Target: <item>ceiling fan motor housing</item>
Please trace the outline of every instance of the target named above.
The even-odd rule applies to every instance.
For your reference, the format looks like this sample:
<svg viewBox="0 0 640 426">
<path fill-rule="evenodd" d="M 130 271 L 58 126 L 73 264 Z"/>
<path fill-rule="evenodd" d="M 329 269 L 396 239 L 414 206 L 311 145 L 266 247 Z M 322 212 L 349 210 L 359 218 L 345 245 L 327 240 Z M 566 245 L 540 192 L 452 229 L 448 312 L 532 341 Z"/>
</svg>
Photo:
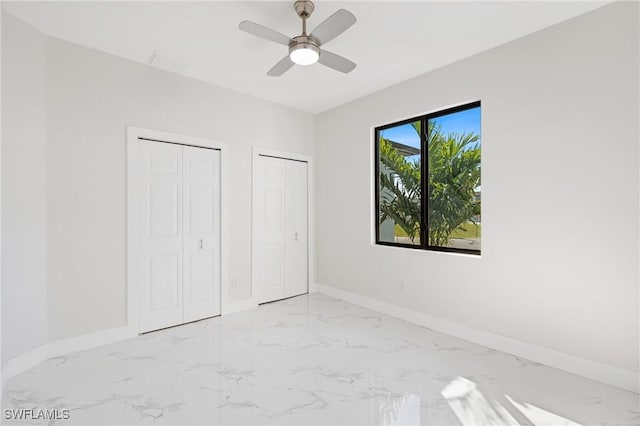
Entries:
<svg viewBox="0 0 640 426">
<path fill-rule="evenodd" d="M 299 17 L 305 19 L 309 18 L 313 12 L 315 7 L 312 1 L 306 0 L 297 0 L 294 4 L 294 8 Z"/>
<path fill-rule="evenodd" d="M 316 53 L 319 53 L 320 49 L 317 42 L 309 36 L 303 35 L 298 36 L 292 38 L 293 42 L 289 46 L 289 53 L 290 53 L 296 50 L 303 49 L 308 49 L 316 51 Z"/>
<path fill-rule="evenodd" d="M 292 59 L 295 62 L 301 65 L 310 65 L 318 60 L 320 53 L 320 49 L 316 41 L 306 35 L 301 35 L 293 38 L 293 42 L 289 46 L 289 54 Z M 304 52 L 304 56 L 300 55 Z M 314 54 L 310 52 L 315 52 L 315 56 Z M 309 58 L 311 59 L 304 59 Z"/>
</svg>

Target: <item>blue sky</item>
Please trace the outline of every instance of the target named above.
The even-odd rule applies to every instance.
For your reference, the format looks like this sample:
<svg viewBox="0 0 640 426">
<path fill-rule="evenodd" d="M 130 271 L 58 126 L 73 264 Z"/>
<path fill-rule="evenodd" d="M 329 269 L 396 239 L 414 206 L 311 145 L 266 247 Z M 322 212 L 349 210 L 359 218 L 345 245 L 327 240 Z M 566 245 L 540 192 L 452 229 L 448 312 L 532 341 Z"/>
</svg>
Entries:
<svg viewBox="0 0 640 426">
<path fill-rule="evenodd" d="M 480 120 L 481 108 L 475 108 L 439 117 L 433 120 L 441 126 L 442 133 L 449 133 L 453 132 L 462 133 L 466 133 L 471 132 L 480 134 Z M 410 123 L 405 125 L 399 126 L 387 129 L 381 132 L 383 137 L 403 144 L 418 148 L 420 147 L 420 139 Z"/>
</svg>

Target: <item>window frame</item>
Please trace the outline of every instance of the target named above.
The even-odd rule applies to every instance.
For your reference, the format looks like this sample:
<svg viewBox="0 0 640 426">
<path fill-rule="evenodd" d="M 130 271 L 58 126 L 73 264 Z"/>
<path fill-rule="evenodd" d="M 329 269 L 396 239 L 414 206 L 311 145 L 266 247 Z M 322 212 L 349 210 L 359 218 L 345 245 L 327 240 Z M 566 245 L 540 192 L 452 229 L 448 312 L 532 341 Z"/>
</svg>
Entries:
<svg viewBox="0 0 640 426">
<path fill-rule="evenodd" d="M 431 251 L 481 255 L 481 250 L 434 246 L 428 243 L 428 215 L 430 200 L 428 195 L 429 187 L 429 169 L 427 131 L 428 121 L 443 116 L 475 108 L 481 107 L 481 101 L 479 100 L 449 108 L 383 125 L 374 128 L 374 153 L 375 193 L 375 245 L 398 247 Z M 380 241 L 380 154 L 379 143 L 380 133 L 387 129 L 412 123 L 420 121 L 421 130 L 420 139 L 421 171 L 420 179 L 422 196 L 420 202 L 421 207 L 420 224 L 420 245 L 384 241 Z"/>
</svg>

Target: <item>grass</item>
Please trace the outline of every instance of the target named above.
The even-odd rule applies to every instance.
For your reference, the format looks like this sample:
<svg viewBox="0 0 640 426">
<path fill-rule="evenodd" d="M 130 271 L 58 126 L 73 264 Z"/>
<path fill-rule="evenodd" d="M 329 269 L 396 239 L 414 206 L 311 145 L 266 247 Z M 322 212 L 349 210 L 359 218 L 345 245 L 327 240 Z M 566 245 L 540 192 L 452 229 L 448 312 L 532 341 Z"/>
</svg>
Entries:
<svg viewBox="0 0 640 426">
<path fill-rule="evenodd" d="M 450 238 L 477 238 L 481 236 L 481 224 L 476 225 L 472 223 L 468 222 L 461 227 L 457 229 L 451 234 Z M 400 237 L 407 237 L 407 235 L 404 231 L 400 226 L 396 224 L 395 227 L 395 236 Z"/>
<path fill-rule="evenodd" d="M 397 224 L 395 224 L 395 230 L 394 228 L 395 236 L 398 237 L 407 237 L 407 235 L 405 231 Z"/>
<path fill-rule="evenodd" d="M 450 238 L 479 238 L 481 235 L 481 224 L 475 224 L 468 222 L 457 229 L 451 234 Z"/>
</svg>

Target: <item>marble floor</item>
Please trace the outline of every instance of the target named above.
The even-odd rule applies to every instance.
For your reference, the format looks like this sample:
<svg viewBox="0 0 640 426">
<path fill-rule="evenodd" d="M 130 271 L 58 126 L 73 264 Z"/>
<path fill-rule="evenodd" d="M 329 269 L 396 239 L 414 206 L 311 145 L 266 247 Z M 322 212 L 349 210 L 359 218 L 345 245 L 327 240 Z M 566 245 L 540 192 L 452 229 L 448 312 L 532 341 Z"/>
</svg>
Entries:
<svg viewBox="0 0 640 426">
<path fill-rule="evenodd" d="M 638 395 L 436 332 L 319 294 L 311 294 L 265 305 L 252 310 L 172 328 L 114 344 L 51 359 L 11 379 L 2 397 L 3 424 L 110 425 L 152 424 L 281 425 L 480 425 L 484 424 L 503 425 L 631 425 L 640 423 Z M 6 420 L 7 409 L 68 409 L 68 420 Z"/>
</svg>

